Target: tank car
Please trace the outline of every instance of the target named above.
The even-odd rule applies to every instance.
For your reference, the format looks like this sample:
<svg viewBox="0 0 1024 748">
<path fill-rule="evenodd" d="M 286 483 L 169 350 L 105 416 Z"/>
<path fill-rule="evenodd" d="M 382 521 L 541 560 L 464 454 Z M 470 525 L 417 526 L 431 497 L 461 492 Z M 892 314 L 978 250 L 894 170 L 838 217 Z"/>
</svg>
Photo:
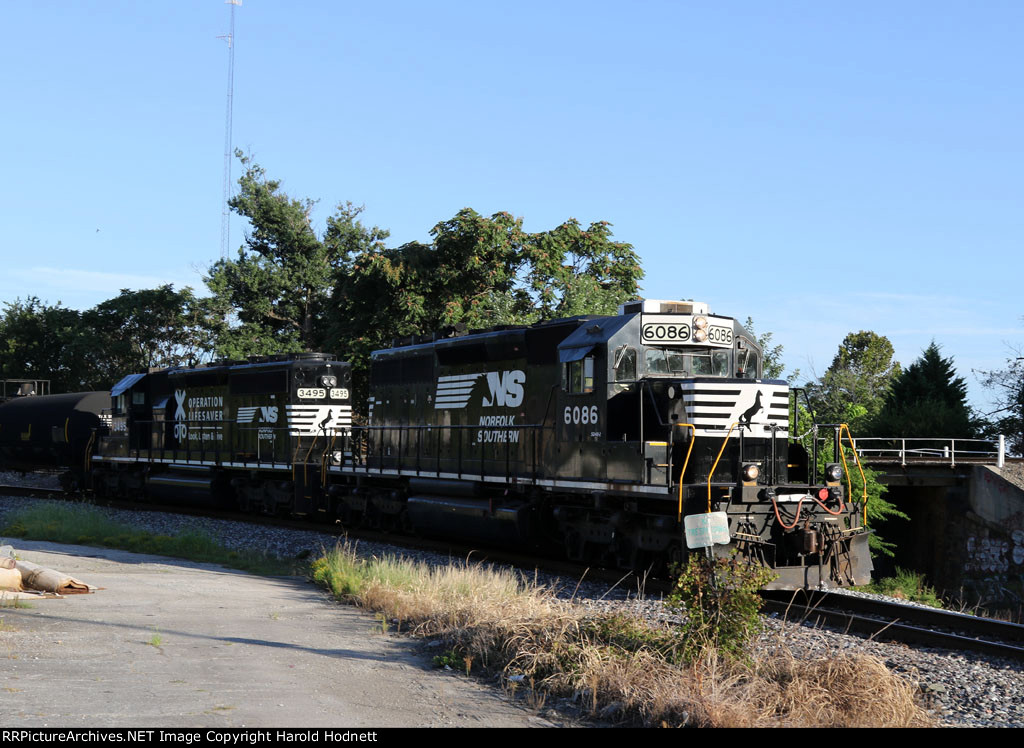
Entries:
<svg viewBox="0 0 1024 748">
<path fill-rule="evenodd" d="M 560 546 L 570 558 L 640 569 L 678 561 L 694 548 L 711 547 L 719 555 L 733 552 L 776 571 L 775 587 L 829 587 L 867 583 L 872 565 L 860 508 L 839 484 L 838 465 L 821 466 L 789 438 L 789 389 L 785 381 L 761 379 L 763 353 L 753 336 L 732 318 L 711 314 L 705 303 L 645 300 L 623 305 L 616 316 L 570 318 L 521 327 L 506 327 L 451 337 L 434 335 L 373 353 L 367 424 L 344 435 L 346 461 L 329 467 L 331 493 L 347 521 L 363 519 L 382 525 L 411 526 L 419 531 L 525 545 Z"/>
<path fill-rule="evenodd" d="M 87 467 L 87 454 L 98 432 L 105 428 L 103 413 L 110 405 L 109 393 L 100 391 L 49 395 L 29 395 L 17 396 L 0 403 L 0 464 L 6 469 L 20 471 L 49 470 L 62 470 L 62 483 L 66 489 L 76 489 L 82 484 Z"/>
</svg>

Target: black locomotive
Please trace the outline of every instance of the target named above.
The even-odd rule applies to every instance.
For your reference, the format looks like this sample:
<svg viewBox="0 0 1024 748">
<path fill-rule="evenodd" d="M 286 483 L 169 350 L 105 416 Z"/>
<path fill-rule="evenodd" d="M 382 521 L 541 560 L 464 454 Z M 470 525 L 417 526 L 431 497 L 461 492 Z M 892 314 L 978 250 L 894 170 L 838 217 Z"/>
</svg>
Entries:
<svg viewBox="0 0 1024 748">
<path fill-rule="evenodd" d="M 571 558 L 641 569 L 677 561 L 697 548 L 711 547 L 716 554 L 738 553 L 777 572 L 776 587 L 828 587 L 867 583 L 872 568 L 862 510 L 840 483 L 842 465 L 822 465 L 789 437 L 789 389 L 784 381 L 760 379 L 763 353 L 754 338 L 732 318 L 712 315 L 703 303 L 648 301 L 626 303 L 616 316 L 571 318 L 523 326 L 414 338 L 373 354 L 367 408 L 363 422 L 353 423 L 349 365 L 324 354 L 299 354 L 129 375 L 112 390 L 109 431 L 101 425 L 71 462 L 73 471 L 97 493 L 206 502 L 229 501 L 251 511 L 314 515 L 379 526 L 562 551 Z M 0 405 L 0 440 L 8 430 Z"/>
</svg>

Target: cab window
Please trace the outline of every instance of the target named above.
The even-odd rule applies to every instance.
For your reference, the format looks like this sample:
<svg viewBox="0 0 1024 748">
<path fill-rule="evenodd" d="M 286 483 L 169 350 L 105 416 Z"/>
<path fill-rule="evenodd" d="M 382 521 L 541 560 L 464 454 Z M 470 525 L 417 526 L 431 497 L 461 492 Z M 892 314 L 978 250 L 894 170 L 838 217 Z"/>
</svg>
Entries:
<svg viewBox="0 0 1024 748">
<path fill-rule="evenodd" d="M 615 352 L 615 356 L 613 361 L 614 381 L 618 382 L 631 381 L 636 381 L 637 356 L 635 349 L 626 346 L 622 346 Z"/>
<path fill-rule="evenodd" d="M 567 363 L 563 372 L 563 389 L 567 392 L 575 394 L 590 393 L 594 388 L 594 356 L 588 356 L 583 359 Z"/>
<path fill-rule="evenodd" d="M 645 352 L 645 366 L 648 374 L 683 374 L 686 370 L 686 355 L 679 351 L 656 348 L 648 348 Z"/>
<path fill-rule="evenodd" d="M 648 348 L 645 352 L 645 362 L 646 370 L 649 375 L 668 374 L 682 376 L 706 376 L 725 377 L 729 376 L 730 355 L 728 351 L 701 349 L 694 349 L 687 352 L 669 349 Z"/>
<path fill-rule="evenodd" d="M 737 359 L 736 376 L 739 378 L 754 379 L 758 378 L 759 374 L 760 363 L 758 354 L 754 351 L 750 349 L 745 349 L 737 352 Z"/>
</svg>

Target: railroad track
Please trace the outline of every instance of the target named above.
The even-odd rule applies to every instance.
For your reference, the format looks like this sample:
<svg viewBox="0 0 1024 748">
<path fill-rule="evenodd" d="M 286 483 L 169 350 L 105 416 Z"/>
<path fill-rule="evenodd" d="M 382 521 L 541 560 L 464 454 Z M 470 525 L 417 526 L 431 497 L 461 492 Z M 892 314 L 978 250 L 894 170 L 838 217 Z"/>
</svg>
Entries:
<svg viewBox="0 0 1024 748">
<path fill-rule="evenodd" d="M 527 571 L 535 569 L 542 563 L 544 573 L 575 581 L 583 579 L 621 586 L 634 590 L 638 584 L 636 574 L 618 569 L 606 569 L 586 566 L 556 558 L 550 558 L 503 548 L 488 548 L 455 539 L 439 539 L 370 528 L 363 526 L 348 528 L 338 523 L 312 518 L 275 516 L 246 513 L 234 510 L 176 504 L 170 505 L 151 502 L 135 503 L 113 499 L 101 499 L 66 493 L 62 490 L 0 484 L 0 496 L 6 495 L 70 501 L 84 501 L 92 505 L 145 512 L 157 512 L 200 517 L 323 533 L 345 539 L 395 545 L 414 551 L 426 551 L 450 556 L 455 559 L 471 559 L 476 562 L 513 566 Z M 663 580 L 646 580 L 650 592 L 667 592 L 671 587 Z"/>
<path fill-rule="evenodd" d="M 61 488 L 51 489 L 12 485 L 0 485 L 0 495 L 22 496 L 38 498 L 68 498 L 68 495 Z"/>
<path fill-rule="evenodd" d="M 836 593 L 767 591 L 761 594 L 765 601 L 764 610 L 793 622 L 829 626 L 852 634 L 922 646 L 977 652 L 1024 662 L 1024 626 L 955 612 Z M 538 557 L 506 550 L 483 549 L 454 541 L 432 539 L 365 529 L 347 531 L 339 525 L 296 519 L 254 515 L 199 507 L 168 506 L 153 504 L 140 505 L 105 501 L 103 505 L 147 511 L 187 514 L 324 532 L 355 539 L 397 544 L 413 549 L 448 554 L 455 558 L 472 557 L 479 561 L 517 566 L 526 569 L 537 568 Z M 543 559 L 544 572 L 570 579 L 599 581 L 635 590 L 642 586 L 646 595 L 668 594 L 672 585 L 664 579 L 638 579 L 635 575 L 618 570 L 587 567 L 555 559 Z M 0 494 L 41 498 L 79 499 L 60 490 L 0 484 Z"/>
<path fill-rule="evenodd" d="M 1024 661 L 1024 625 L 1011 623 L 945 610 L 897 603 L 874 598 L 865 598 L 839 593 L 773 592 L 764 592 L 765 610 L 793 621 L 825 624 L 845 631 L 878 639 L 953 650 L 972 651 L 992 656 Z"/>
</svg>

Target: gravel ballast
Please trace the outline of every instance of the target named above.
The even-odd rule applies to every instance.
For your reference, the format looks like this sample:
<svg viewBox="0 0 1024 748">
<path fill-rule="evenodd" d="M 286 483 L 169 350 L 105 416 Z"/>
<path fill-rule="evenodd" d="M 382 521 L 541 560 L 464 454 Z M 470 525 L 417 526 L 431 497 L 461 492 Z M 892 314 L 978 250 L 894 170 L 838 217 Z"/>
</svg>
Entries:
<svg viewBox="0 0 1024 748">
<path fill-rule="evenodd" d="M 763 644 L 767 647 L 782 642 L 798 656 L 822 656 L 831 653 L 854 652 L 875 656 L 891 669 L 918 684 L 925 702 L 943 725 L 973 727 L 1024 727 L 1024 664 L 977 655 L 873 641 L 820 628 L 769 618 Z M 159 534 L 175 535 L 186 529 L 201 531 L 230 548 L 255 550 L 286 559 L 311 556 L 334 546 L 339 538 L 329 533 L 272 527 L 267 525 L 147 511 L 137 511 L 97 507 L 116 521 Z M 562 595 L 595 608 L 624 611 L 653 618 L 665 614 L 660 601 L 638 595 L 635 590 L 608 589 L 608 585 L 584 581 L 578 584 L 560 578 L 539 576 L 539 581 L 560 590 Z M 448 556 L 379 543 L 360 541 L 357 549 L 364 555 L 400 554 L 428 564 L 449 564 Z M 10 513 L 40 502 L 36 499 L 0 495 L 0 529 L 6 524 Z M 12 483 L 11 477 L 0 475 L 0 482 Z M 10 538 L 0 537 L 0 544 L 13 542 Z M 51 479 L 32 477 L 37 481 Z"/>
</svg>

